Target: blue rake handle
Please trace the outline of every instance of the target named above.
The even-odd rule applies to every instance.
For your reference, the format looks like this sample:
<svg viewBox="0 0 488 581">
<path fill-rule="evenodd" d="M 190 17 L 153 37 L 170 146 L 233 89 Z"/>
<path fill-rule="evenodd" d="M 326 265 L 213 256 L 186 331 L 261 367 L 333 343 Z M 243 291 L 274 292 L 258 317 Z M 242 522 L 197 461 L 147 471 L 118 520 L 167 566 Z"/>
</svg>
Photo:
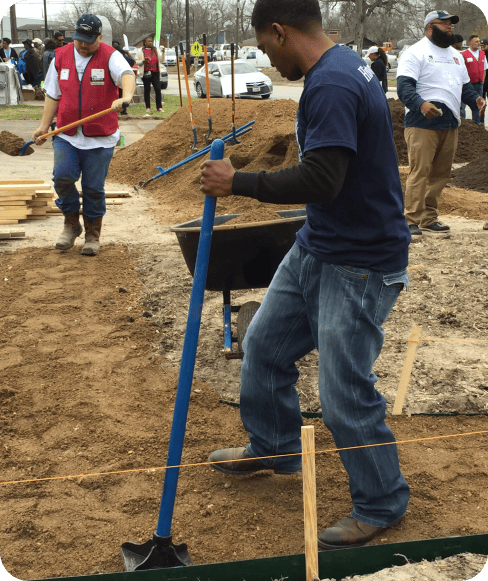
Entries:
<svg viewBox="0 0 488 581">
<path fill-rule="evenodd" d="M 205 200 L 190 302 L 175 403 L 173 420 L 169 444 L 167 463 L 167 469 L 165 475 L 157 529 L 156 534 L 162 537 L 170 536 L 179 472 L 179 468 L 170 468 L 181 464 L 181 459 L 194 370 L 200 326 L 205 287 L 209 261 L 213 224 L 215 215 L 216 201 L 214 197 L 206 196 Z M 210 160 L 218 160 L 223 158 L 225 143 L 217 138 L 211 145 Z"/>
</svg>

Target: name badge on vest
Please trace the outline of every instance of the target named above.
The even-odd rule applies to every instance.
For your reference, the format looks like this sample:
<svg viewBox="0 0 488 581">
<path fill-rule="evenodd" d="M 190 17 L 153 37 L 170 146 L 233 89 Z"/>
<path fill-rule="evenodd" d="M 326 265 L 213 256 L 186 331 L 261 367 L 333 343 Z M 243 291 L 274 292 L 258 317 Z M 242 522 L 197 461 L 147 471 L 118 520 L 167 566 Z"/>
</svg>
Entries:
<svg viewBox="0 0 488 581">
<path fill-rule="evenodd" d="M 104 73 L 105 73 L 104 69 L 92 69 L 91 72 L 91 85 L 104 85 Z"/>
<path fill-rule="evenodd" d="M 473 62 L 473 58 L 469 57 L 467 58 L 467 62 Z"/>
<path fill-rule="evenodd" d="M 69 69 L 61 69 L 60 78 L 60 80 L 68 80 L 69 78 Z"/>
</svg>

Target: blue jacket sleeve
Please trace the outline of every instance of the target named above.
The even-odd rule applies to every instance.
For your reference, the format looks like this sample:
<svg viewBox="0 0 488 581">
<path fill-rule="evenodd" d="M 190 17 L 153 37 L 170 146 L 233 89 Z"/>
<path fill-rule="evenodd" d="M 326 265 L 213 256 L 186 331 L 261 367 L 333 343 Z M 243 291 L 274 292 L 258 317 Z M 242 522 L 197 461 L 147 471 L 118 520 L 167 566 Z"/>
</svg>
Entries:
<svg viewBox="0 0 488 581">
<path fill-rule="evenodd" d="M 417 82 L 414 78 L 407 76 L 399 76 L 397 79 L 397 92 L 400 100 L 410 111 L 418 111 L 421 105 L 425 100 L 416 91 Z"/>
<path fill-rule="evenodd" d="M 473 88 L 471 83 L 465 83 L 462 88 L 462 94 L 461 98 L 462 102 L 475 109 L 477 108 L 476 100 L 479 96 Z"/>
</svg>

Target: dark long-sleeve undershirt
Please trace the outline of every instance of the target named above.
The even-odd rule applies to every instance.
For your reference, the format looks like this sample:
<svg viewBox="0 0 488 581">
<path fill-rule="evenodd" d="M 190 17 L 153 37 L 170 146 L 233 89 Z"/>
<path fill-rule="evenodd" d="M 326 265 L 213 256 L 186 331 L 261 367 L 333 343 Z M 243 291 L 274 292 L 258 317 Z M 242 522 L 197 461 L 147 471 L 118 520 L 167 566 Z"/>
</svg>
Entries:
<svg viewBox="0 0 488 581">
<path fill-rule="evenodd" d="M 253 198 L 265 203 L 284 204 L 331 203 L 337 196 L 343 185 L 350 158 L 354 153 L 349 149 L 342 147 L 323 147 L 306 152 L 300 164 L 273 172 L 262 171 L 258 172 L 236 172 L 233 177 L 232 188 L 233 195 Z"/>
</svg>

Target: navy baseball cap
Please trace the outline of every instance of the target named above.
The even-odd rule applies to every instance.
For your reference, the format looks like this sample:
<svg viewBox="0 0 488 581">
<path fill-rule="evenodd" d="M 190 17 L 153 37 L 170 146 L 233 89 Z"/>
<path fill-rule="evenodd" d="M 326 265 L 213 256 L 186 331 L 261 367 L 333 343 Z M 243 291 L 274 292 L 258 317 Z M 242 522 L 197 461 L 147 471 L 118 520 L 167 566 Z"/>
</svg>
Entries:
<svg viewBox="0 0 488 581">
<path fill-rule="evenodd" d="M 455 24 L 459 22 L 459 16 L 455 15 L 452 15 L 445 11 L 441 10 L 437 10 L 431 12 L 426 15 L 424 23 L 424 28 L 431 22 L 435 20 L 445 20 L 450 19 L 452 24 Z"/>
<path fill-rule="evenodd" d="M 78 40 L 86 43 L 87 44 L 93 44 L 98 36 L 102 33 L 102 24 L 99 18 L 92 14 L 83 14 L 78 20 L 76 24 L 76 29 L 72 37 L 74 40 Z"/>
</svg>

